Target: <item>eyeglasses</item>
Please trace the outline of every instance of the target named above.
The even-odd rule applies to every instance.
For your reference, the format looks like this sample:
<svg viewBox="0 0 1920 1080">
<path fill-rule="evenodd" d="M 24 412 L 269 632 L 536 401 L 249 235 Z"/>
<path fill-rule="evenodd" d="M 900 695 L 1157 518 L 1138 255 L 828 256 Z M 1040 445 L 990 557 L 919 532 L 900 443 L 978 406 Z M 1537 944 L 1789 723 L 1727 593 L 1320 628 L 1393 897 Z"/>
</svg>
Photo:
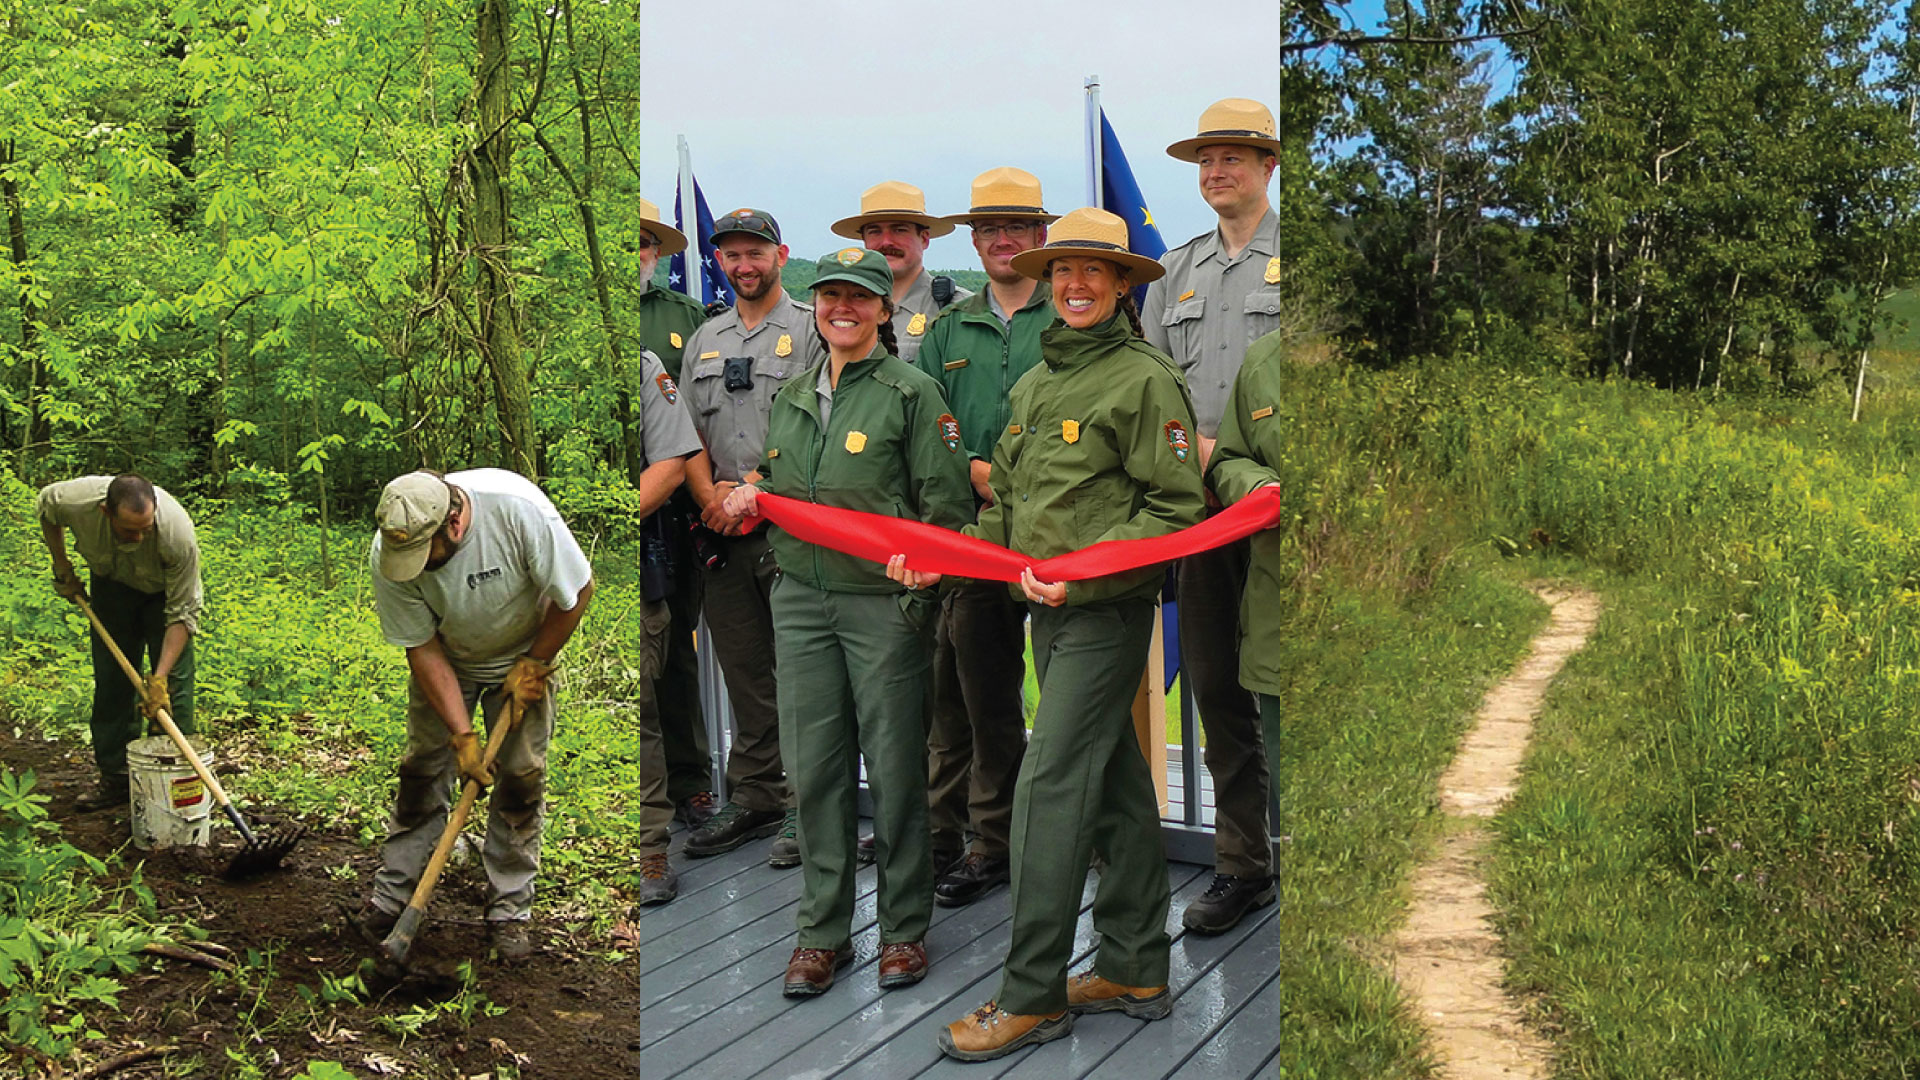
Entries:
<svg viewBox="0 0 1920 1080">
<path fill-rule="evenodd" d="M 639 234 L 637 244 L 638 250 L 648 250 L 656 248 L 660 246 L 658 240 L 650 233 L 643 231 Z"/>
<path fill-rule="evenodd" d="M 1022 221 L 1009 223 L 1003 225 L 979 224 L 972 226 L 972 233 L 975 238 L 991 241 L 1002 235 L 1012 241 L 1021 241 L 1030 238 L 1034 232 L 1034 223 Z"/>
</svg>

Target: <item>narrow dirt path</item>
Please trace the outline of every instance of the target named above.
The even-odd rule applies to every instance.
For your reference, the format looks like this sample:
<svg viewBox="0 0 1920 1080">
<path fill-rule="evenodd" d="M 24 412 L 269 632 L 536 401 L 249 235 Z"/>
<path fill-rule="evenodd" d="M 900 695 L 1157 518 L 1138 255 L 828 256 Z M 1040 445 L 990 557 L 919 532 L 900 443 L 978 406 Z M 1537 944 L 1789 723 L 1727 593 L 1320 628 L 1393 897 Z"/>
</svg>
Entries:
<svg viewBox="0 0 1920 1080">
<path fill-rule="evenodd" d="M 1456 822 L 1435 853 L 1415 870 L 1409 918 L 1392 943 L 1395 974 L 1415 1002 L 1444 1075 L 1455 1080 L 1507 1080 L 1545 1077 L 1550 1073 L 1548 1045 L 1525 1026 L 1516 1004 L 1502 991 L 1502 955 L 1480 869 L 1491 836 L 1484 823 L 1515 790 L 1533 724 L 1548 687 L 1569 656 L 1580 649 L 1596 623 L 1601 606 L 1597 597 L 1585 590 L 1534 589 L 1553 608 L 1549 625 L 1535 638 L 1530 656 L 1485 696 L 1474 725 L 1440 783 L 1441 810 Z"/>
</svg>

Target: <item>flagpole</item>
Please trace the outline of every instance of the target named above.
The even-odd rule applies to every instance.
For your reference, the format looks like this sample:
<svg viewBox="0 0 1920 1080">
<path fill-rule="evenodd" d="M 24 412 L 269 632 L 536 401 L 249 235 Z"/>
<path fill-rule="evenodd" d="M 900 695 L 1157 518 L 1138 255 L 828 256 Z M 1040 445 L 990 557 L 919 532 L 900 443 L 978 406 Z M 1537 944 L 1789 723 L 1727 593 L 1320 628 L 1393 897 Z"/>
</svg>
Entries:
<svg viewBox="0 0 1920 1080">
<path fill-rule="evenodd" d="M 678 135 L 678 194 L 679 198 L 678 219 L 690 240 L 689 249 L 683 263 L 686 269 L 681 284 L 681 292 L 697 301 L 703 297 L 695 291 L 694 279 L 700 272 L 700 239 L 695 236 L 699 229 L 689 143 L 684 135 Z"/>
<path fill-rule="evenodd" d="M 1100 119 L 1100 77 L 1096 74 L 1086 77 L 1084 84 L 1086 99 L 1086 124 L 1087 168 L 1086 173 L 1087 205 L 1102 209 L 1101 185 L 1102 165 L 1102 139 Z"/>
</svg>

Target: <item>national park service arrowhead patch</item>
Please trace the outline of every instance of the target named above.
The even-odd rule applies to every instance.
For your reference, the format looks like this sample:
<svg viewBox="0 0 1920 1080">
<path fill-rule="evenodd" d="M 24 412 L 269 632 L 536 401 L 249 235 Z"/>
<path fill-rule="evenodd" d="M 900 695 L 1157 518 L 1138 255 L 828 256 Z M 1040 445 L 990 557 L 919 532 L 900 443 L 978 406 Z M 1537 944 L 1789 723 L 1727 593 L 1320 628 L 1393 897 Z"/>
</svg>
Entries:
<svg viewBox="0 0 1920 1080">
<path fill-rule="evenodd" d="M 1169 420 L 1164 429 L 1166 440 L 1177 460 L 1183 462 L 1188 459 L 1191 448 L 1189 434 L 1179 420 Z"/>
<path fill-rule="evenodd" d="M 936 422 L 942 440 L 951 453 L 957 453 L 961 444 L 961 432 L 956 418 L 951 413 L 943 413 L 938 417 Z"/>
<path fill-rule="evenodd" d="M 677 385 L 669 374 L 663 372 L 657 375 L 655 381 L 661 395 L 669 404 L 677 404 L 678 398 Z"/>
</svg>

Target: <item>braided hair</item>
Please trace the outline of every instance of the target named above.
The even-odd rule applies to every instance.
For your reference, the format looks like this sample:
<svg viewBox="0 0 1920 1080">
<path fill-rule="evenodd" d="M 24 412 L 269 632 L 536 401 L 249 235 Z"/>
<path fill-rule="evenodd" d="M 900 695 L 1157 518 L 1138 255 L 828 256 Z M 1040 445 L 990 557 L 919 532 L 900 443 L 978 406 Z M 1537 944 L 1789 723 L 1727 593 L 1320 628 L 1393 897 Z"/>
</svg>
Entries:
<svg viewBox="0 0 1920 1080">
<path fill-rule="evenodd" d="M 891 320 L 895 311 L 895 307 L 891 297 L 882 295 L 882 313 L 877 329 L 880 343 L 890 355 L 899 356 L 896 334 L 891 324 Z M 816 318 L 815 325 L 816 337 L 823 355 L 831 355 L 831 348 L 820 331 Z"/>
<path fill-rule="evenodd" d="M 1145 336 L 1139 312 L 1132 289 L 1128 287 L 1120 295 L 1118 305 L 1121 312 L 1126 316 L 1134 336 L 1144 340 Z"/>
</svg>

